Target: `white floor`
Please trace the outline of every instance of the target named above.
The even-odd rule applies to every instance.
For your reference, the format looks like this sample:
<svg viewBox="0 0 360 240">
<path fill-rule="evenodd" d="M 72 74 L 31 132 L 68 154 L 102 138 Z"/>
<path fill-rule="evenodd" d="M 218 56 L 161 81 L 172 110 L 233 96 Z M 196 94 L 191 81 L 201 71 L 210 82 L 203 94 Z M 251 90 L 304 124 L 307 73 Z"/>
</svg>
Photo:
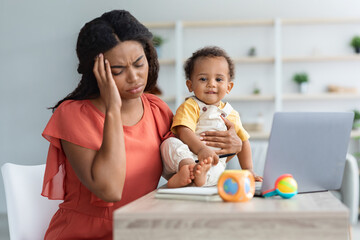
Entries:
<svg viewBox="0 0 360 240">
<path fill-rule="evenodd" d="M 7 215 L 5 214 L 0 214 L 0 240 L 10 240 L 8 229 Z M 359 240 L 360 238 L 360 218 L 359 221 L 356 225 L 352 226 L 352 240 Z"/>
</svg>

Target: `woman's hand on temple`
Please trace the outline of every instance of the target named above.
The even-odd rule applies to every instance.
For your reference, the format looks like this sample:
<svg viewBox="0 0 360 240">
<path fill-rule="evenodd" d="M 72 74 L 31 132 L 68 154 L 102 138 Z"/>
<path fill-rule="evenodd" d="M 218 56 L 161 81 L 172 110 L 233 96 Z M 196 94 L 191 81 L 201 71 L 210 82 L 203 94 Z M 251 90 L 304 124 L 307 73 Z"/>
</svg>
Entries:
<svg viewBox="0 0 360 240">
<path fill-rule="evenodd" d="M 111 70 L 109 61 L 106 59 L 104 59 L 104 55 L 101 53 L 96 57 L 93 69 L 93 71 L 97 81 L 100 92 L 101 97 L 104 102 L 107 111 L 111 109 L 113 107 L 118 110 L 121 108 L 122 101 L 117 87 L 113 78 Z"/>
<path fill-rule="evenodd" d="M 228 119 L 224 118 L 221 116 L 225 123 L 227 127 L 227 131 L 207 131 L 200 134 L 200 140 L 204 141 L 204 143 L 208 146 L 216 147 L 222 149 L 220 150 L 215 151 L 218 155 L 222 154 L 233 153 L 238 153 L 241 151 L 242 147 L 242 143 L 241 139 L 237 136 L 235 129 L 234 124 L 229 121 Z"/>
</svg>

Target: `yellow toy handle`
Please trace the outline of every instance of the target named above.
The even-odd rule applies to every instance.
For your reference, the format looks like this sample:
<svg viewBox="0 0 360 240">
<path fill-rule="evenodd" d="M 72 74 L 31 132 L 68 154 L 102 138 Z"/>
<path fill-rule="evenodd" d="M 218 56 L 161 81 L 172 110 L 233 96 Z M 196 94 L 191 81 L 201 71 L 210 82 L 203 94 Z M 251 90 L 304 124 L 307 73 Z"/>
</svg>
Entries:
<svg viewBox="0 0 360 240">
<path fill-rule="evenodd" d="M 217 186 L 219 195 L 224 201 L 239 202 L 243 202 L 248 201 L 253 198 L 255 191 L 255 180 L 253 175 L 250 171 L 246 170 L 225 170 L 219 178 Z"/>
</svg>

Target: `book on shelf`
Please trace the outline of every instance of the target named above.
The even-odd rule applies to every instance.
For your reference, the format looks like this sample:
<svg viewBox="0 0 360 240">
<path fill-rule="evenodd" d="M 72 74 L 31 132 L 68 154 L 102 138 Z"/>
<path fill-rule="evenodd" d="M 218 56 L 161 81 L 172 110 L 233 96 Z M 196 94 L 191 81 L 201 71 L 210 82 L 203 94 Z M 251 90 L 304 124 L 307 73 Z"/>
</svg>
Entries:
<svg viewBox="0 0 360 240">
<path fill-rule="evenodd" d="M 183 200 L 204 201 L 222 201 L 221 197 L 218 195 L 218 191 L 216 186 L 212 186 L 214 187 L 193 187 L 171 188 L 159 188 L 155 194 L 155 198 L 162 199 L 174 199 Z"/>
</svg>

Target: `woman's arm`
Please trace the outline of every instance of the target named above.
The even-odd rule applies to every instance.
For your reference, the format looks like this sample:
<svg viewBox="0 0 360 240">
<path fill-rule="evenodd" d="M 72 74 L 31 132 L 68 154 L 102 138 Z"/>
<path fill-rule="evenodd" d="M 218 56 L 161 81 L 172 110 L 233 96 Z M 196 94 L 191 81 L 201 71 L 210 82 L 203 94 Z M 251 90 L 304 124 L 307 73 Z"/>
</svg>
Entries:
<svg viewBox="0 0 360 240">
<path fill-rule="evenodd" d="M 110 65 L 106 59 L 104 67 L 104 61 L 102 53 L 95 61 L 94 68 L 94 73 L 96 77 L 102 98 L 106 109 L 102 145 L 98 151 L 87 149 L 61 139 L 62 147 L 66 156 L 73 168 L 80 181 L 93 193 L 102 200 L 110 202 L 117 201 L 121 199 L 126 173 L 126 159 L 123 126 L 121 116 L 121 99 L 110 70 Z"/>
</svg>

